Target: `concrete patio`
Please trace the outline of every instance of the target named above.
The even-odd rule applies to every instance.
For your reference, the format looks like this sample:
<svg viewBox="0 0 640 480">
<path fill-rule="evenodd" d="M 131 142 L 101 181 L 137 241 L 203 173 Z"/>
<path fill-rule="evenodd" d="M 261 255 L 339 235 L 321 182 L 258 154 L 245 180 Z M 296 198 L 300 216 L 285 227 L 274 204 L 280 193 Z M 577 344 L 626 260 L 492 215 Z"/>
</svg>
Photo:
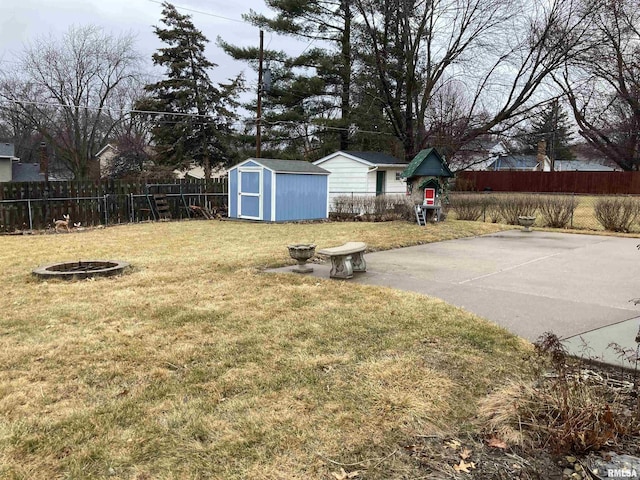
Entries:
<svg viewBox="0 0 640 480">
<path fill-rule="evenodd" d="M 637 350 L 636 337 L 640 323 L 640 307 L 632 301 L 640 296 L 640 252 L 636 249 L 639 239 L 594 235 L 584 235 L 536 231 L 526 233 L 518 229 L 494 234 L 366 254 L 368 270 L 347 281 L 411 291 L 439 298 L 490 320 L 531 341 L 535 341 L 544 332 L 551 331 L 563 339 L 572 354 L 600 359 L 609 363 L 620 364 L 618 354 L 607 345 L 614 342 L 625 348 Z M 314 264 L 314 276 L 329 278 L 329 266 Z M 274 271 L 288 272 L 291 266 Z"/>
</svg>

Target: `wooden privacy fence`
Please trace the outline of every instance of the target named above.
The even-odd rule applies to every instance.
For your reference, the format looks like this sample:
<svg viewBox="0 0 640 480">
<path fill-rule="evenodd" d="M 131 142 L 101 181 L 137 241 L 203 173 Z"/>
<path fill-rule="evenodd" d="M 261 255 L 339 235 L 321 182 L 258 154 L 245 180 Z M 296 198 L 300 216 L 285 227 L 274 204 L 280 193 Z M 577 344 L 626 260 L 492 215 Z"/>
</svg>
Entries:
<svg viewBox="0 0 640 480">
<path fill-rule="evenodd" d="M 206 208 L 222 207 L 226 205 L 228 188 L 227 179 L 212 179 L 210 180 L 172 180 L 150 184 L 142 182 L 132 182 L 112 180 L 55 182 L 16 182 L 0 184 L 0 231 L 10 232 L 18 230 L 43 229 L 50 227 L 55 219 L 62 219 L 63 214 L 69 214 L 72 223 L 80 223 L 84 226 L 106 225 L 158 219 L 153 195 L 165 194 L 172 218 L 180 219 L 192 216 L 191 205 Z"/>
<path fill-rule="evenodd" d="M 640 172 L 595 172 L 567 171 L 563 172 L 503 171 L 464 171 L 456 174 L 456 189 L 463 191 L 480 191 L 487 190 L 507 192 L 534 192 L 557 193 L 596 194 L 640 194 Z"/>
</svg>

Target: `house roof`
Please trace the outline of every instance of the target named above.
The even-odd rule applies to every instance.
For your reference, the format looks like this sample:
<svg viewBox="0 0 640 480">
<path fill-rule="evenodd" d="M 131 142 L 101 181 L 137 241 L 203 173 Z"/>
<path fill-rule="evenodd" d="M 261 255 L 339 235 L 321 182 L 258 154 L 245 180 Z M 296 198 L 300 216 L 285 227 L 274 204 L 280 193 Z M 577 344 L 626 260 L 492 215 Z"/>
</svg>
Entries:
<svg viewBox="0 0 640 480">
<path fill-rule="evenodd" d="M 315 165 L 319 165 L 340 155 L 350 158 L 355 161 L 362 163 L 371 167 L 382 166 L 396 166 L 401 168 L 407 165 L 407 162 L 392 156 L 385 153 L 377 152 L 344 151 L 337 151 L 314 162 Z"/>
<path fill-rule="evenodd" d="M 107 144 L 99 150 L 95 155 L 95 157 L 99 157 L 105 152 L 108 150 L 112 150 L 114 153 L 117 152 L 117 148 L 110 144 Z"/>
<path fill-rule="evenodd" d="M 259 164 L 277 173 L 290 173 L 313 174 L 321 174 L 328 175 L 330 172 L 307 161 L 293 160 L 271 159 L 255 158 L 251 158 L 246 161 L 251 161 Z M 247 162 L 242 162 L 240 165 Z"/>
<path fill-rule="evenodd" d="M 205 179 L 205 174 L 203 166 L 193 164 L 188 168 L 181 170 L 176 169 L 172 171 L 178 179 L 192 178 L 199 179 Z M 221 166 L 212 166 L 211 171 L 211 178 L 217 178 L 227 175 L 227 169 Z"/>
<path fill-rule="evenodd" d="M 26 163 L 12 162 L 12 182 L 33 182 L 44 181 L 44 174 L 41 174 L 39 164 Z"/>
<path fill-rule="evenodd" d="M 435 148 L 431 148 L 420 151 L 402 173 L 402 177 L 409 178 L 417 176 L 453 177 L 453 174 L 442 157 Z"/>
<path fill-rule="evenodd" d="M 481 138 L 477 138 L 468 142 L 460 147 L 459 152 L 463 153 L 464 152 L 483 154 L 491 153 L 494 148 L 500 146 L 502 151 L 506 149 L 502 141 L 500 140 Z"/>
<path fill-rule="evenodd" d="M 599 163 L 591 161 L 571 160 L 557 160 L 553 163 L 556 171 L 614 171 L 617 169 Z"/>
<path fill-rule="evenodd" d="M 533 170 L 538 166 L 539 162 L 536 155 L 526 155 L 510 154 L 508 155 L 500 156 L 493 162 L 487 166 L 487 170 Z"/>
<path fill-rule="evenodd" d="M 15 148 L 14 144 L 10 143 L 0 143 L 0 157 L 5 157 L 14 158 L 15 156 Z"/>
<path fill-rule="evenodd" d="M 353 156 L 370 163 L 374 165 L 399 165 L 397 166 L 407 165 L 407 162 L 387 154 L 386 153 L 376 152 L 343 151 L 343 153 Z"/>
</svg>

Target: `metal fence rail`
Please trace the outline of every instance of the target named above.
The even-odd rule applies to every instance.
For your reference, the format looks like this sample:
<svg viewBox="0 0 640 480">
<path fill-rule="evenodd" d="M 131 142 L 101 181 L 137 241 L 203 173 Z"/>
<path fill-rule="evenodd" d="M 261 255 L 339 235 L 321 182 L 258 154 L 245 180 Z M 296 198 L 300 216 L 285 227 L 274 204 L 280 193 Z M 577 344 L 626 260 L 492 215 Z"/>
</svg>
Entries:
<svg viewBox="0 0 640 480">
<path fill-rule="evenodd" d="M 0 231 L 9 232 L 47 228 L 65 215 L 69 215 L 72 223 L 80 223 L 85 226 L 105 225 L 159 219 L 154 195 L 163 194 L 167 201 L 171 218 L 179 219 L 189 217 L 193 214 L 189 207 L 196 205 L 202 208 L 219 208 L 225 206 L 228 189 L 228 182 L 226 178 L 217 179 L 203 180 L 196 179 L 180 180 L 169 179 L 158 183 L 148 183 L 141 181 L 101 180 L 93 181 L 41 182 L 11 182 L 0 185 Z"/>
<path fill-rule="evenodd" d="M 46 198 L 27 198 L 0 200 L 0 231 L 8 232 L 51 228 L 55 220 L 61 220 L 65 214 L 69 215 L 72 223 L 84 226 L 108 225 L 153 220 L 157 219 L 152 193 L 140 194 L 128 193 L 130 194 L 107 194 L 99 196 L 58 197 Z M 189 206 L 197 206 L 209 209 L 222 207 L 226 204 L 227 192 L 214 193 L 199 192 L 201 193 L 165 193 L 170 207 L 171 217 L 177 219 L 189 218 L 193 215 Z"/>
</svg>

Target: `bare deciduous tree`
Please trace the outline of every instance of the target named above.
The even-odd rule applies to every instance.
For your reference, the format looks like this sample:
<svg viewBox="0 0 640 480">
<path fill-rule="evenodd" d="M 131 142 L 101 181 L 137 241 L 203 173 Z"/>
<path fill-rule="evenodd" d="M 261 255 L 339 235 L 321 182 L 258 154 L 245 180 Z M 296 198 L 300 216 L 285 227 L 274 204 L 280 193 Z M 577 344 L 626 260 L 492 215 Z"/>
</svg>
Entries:
<svg viewBox="0 0 640 480">
<path fill-rule="evenodd" d="M 110 136 L 113 129 L 127 114 L 120 102 L 124 93 L 132 88 L 138 79 L 140 58 L 134 50 L 134 39 L 132 35 L 111 36 L 96 26 L 71 27 L 61 38 L 41 38 L 26 46 L 12 71 L 5 72 L 0 85 L 3 110 L 10 109 L 19 116 L 21 122 L 36 130 L 51 146 L 57 159 L 67 165 L 77 179 L 87 178 L 90 174 L 93 157 Z"/>
<path fill-rule="evenodd" d="M 568 59 L 563 71 L 554 77 L 566 95 L 579 128 L 579 132 L 589 145 L 625 170 L 640 170 L 640 11 L 636 0 L 620 0 L 605 2 L 594 0 L 583 0 L 581 6 L 584 16 L 589 17 L 588 41 L 579 56 Z"/>
<path fill-rule="evenodd" d="M 448 154 L 453 154 L 463 145 L 481 135 L 507 130 L 538 103 L 536 96 L 538 89 L 567 58 L 573 56 L 584 35 L 583 18 L 572 0 L 537 0 L 533 2 L 497 0 L 355 0 L 361 20 L 361 42 L 374 67 L 372 74 L 378 79 L 382 104 L 398 139 L 402 142 L 407 160 L 425 146 L 444 141 Z M 465 109 L 449 104 L 451 114 L 458 110 L 458 119 L 447 118 L 448 128 L 433 114 L 452 80 L 466 92 Z"/>
</svg>

